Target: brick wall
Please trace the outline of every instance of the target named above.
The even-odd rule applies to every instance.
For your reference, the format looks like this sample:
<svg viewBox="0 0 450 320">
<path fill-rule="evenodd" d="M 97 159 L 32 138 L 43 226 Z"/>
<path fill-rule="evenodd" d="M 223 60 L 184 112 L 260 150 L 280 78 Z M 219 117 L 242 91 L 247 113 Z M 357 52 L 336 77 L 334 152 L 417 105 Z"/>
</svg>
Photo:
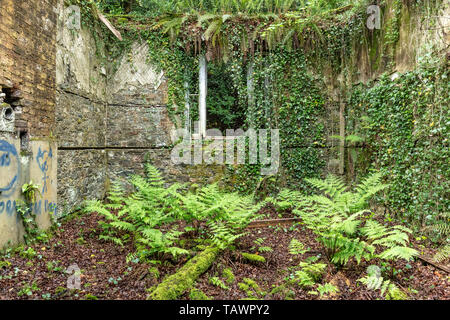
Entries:
<svg viewBox="0 0 450 320">
<path fill-rule="evenodd" d="M 55 82 L 56 68 L 55 64 L 56 44 L 56 16 L 55 7 L 58 0 L 0 0 L 0 86 L 21 99 L 13 103 L 16 114 L 16 129 L 23 131 L 27 131 L 31 137 L 48 137 L 54 125 L 55 93 Z"/>
</svg>

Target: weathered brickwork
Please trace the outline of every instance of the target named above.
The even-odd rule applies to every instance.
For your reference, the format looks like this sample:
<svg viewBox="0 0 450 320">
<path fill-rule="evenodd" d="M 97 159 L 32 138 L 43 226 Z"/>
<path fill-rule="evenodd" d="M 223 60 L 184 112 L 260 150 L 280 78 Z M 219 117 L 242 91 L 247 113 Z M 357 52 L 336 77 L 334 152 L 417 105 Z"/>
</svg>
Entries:
<svg viewBox="0 0 450 320">
<path fill-rule="evenodd" d="M 22 0 L 0 0 L 0 86 L 8 90 L 12 90 L 14 94 L 22 99 L 17 102 L 15 107 L 21 108 L 22 113 L 17 113 L 16 124 L 23 130 L 27 130 L 32 137 L 48 137 L 54 128 L 55 88 L 56 14 L 54 10 L 57 0 L 42 0 L 38 1 Z"/>
<path fill-rule="evenodd" d="M 39 187 L 39 195 L 32 209 L 36 216 L 36 222 L 40 228 L 45 229 L 50 226 L 50 214 L 57 213 L 57 145 L 52 136 L 55 127 L 56 31 L 56 17 L 55 6 L 58 0 L 0 0 L 0 159 L 4 159 L 0 162 L 0 249 L 7 243 L 15 244 L 23 240 L 24 228 L 17 212 L 17 206 L 23 201 L 22 186 L 31 181 Z"/>
</svg>

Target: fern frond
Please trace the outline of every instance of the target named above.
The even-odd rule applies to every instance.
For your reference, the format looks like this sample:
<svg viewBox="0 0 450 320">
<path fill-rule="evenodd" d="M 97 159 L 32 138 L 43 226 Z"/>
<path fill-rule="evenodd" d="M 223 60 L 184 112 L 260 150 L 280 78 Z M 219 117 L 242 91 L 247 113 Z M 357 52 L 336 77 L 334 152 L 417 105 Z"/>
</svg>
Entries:
<svg viewBox="0 0 450 320">
<path fill-rule="evenodd" d="M 383 190 L 389 187 L 389 185 L 380 183 L 384 175 L 380 172 L 376 172 L 363 179 L 361 182 L 356 188 L 357 193 L 359 197 L 358 196 L 358 201 L 354 205 L 355 207 L 360 208 L 364 207 L 366 205 L 367 201 L 371 199 L 374 195 Z"/>
<path fill-rule="evenodd" d="M 433 258 L 436 262 L 441 263 L 449 259 L 450 257 L 450 244 L 448 244 L 442 247 L 443 248 L 438 249 L 437 253 L 435 254 Z"/>
<path fill-rule="evenodd" d="M 122 221 L 114 221 L 116 222 L 112 222 L 109 224 L 119 230 L 124 231 L 133 232 L 137 229 L 136 228 L 133 224 Z"/>
<path fill-rule="evenodd" d="M 298 239 L 293 238 L 290 243 L 289 246 L 289 253 L 292 255 L 296 255 L 303 254 L 309 251 L 309 249 L 305 249 L 305 248 L 304 244 L 297 240 Z"/>
<path fill-rule="evenodd" d="M 426 229 L 424 230 L 431 231 L 432 231 L 444 236 L 450 234 L 450 223 L 448 222 L 443 222 L 430 226 L 426 227 Z"/>
<path fill-rule="evenodd" d="M 378 222 L 374 220 L 368 220 L 365 224 L 361 229 L 361 233 L 366 236 L 369 240 L 375 240 L 385 236 L 388 231 L 388 228 L 382 225 Z"/>
<path fill-rule="evenodd" d="M 406 247 L 396 246 L 386 250 L 379 254 L 379 257 L 383 259 L 389 260 L 396 259 L 404 259 L 408 261 L 412 258 L 419 255 L 418 251 L 412 248 Z"/>
<path fill-rule="evenodd" d="M 124 246 L 123 242 L 120 238 L 103 235 L 100 235 L 99 238 L 101 240 L 107 241 L 115 243 L 115 244 L 120 246 Z"/>
<path fill-rule="evenodd" d="M 160 172 L 158 169 L 150 164 L 146 164 L 146 168 L 147 180 L 151 186 L 156 187 L 162 188 L 164 184 L 164 181 Z"/>
<path fill-rule="evenodd" d="M 324 180 L 314 178 L 304 179 L 310 184 L 324 193 L 328 195 L 332 198 L 334 198 L 338 196 L 345 191 L 346 187 L 345 183 L 344 182 L 341 178 L 331 175 L 330 175 Z"/>
</svg>

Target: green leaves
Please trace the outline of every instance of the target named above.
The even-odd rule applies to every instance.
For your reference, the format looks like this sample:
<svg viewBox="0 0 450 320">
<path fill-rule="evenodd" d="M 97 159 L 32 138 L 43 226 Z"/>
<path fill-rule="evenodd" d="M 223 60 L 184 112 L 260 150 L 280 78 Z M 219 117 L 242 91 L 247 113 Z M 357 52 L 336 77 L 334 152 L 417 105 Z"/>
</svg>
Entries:
<svg viewBox="0 0 450 320">
<path fill-rule="evenodd" d="M 401 259 L 408 261 L 419 254 L 416 250 L 408 247 L 404 247 L 396 246 L 386 250 L 379 255 L 379 257 L 386 260 Z"/>
<path fill-rule="evenodd" d="M 299 266 L 301 269 L 295 272 L 295 276 L 294 280 L 300 287 L 307 288 L 313 287 L 316 283 L 316 282 L 320 281 L 324 274 L 327 266 L 326 264 L 319 263 L 315 264 L 306 262 L 301 262 Z"/>
<path fill-rule="evenodd" d="M 433 258 L 436 262 L 440 263 L 445 261 L 449 259 L 450 257 L 450 244 L 447 244 L 440 248 L 436 253 Z"/>
<path fill-rule="evenodd" d="M 407 228 L 402 226 L 386 227 L 376 221 L 368 220 L 363 228 L 361 228 L 361 233 L 366 236 L 368 240 L 370 240 L 372 245 L 376 245 L 388 248 L 377 256 L 382 259 L 387 260 L 400 259 L 404 259 L 408 261 L 412 258 L 418 255 L 418 252 L 414 249 L 405 246 L 409 241 L 408 233 L 413 232 Z"/>
<path fill-rule="evenodd" d="M 137 191 L 126 198 L 119 183 L 115 183 L 107 198 L 110 203 L 104 204 L 99 201 L 87 201 L 84 211 L 89 213 L 96 212 L 104 217 L 107 221 L 100 221 L 99 224 L 104 232 L 99 236 L 100 239 L 113 242 L 118 245 L 123 246 L 125 241 L 129 239 L 131 234 L 135 242 L 137 251 L 132 257 L 145 258 L 150 255 L 167 253 L 175 257 L 189 252 L 173 246 L 182 233 L 174 229 L 168 231 L 164 233 L 159 228 L 175 220 L 176 211 L 178 200 L 173 193 L 182 187 L 176 184 L 168 188 L 164 188 L 164 182 L 159 171 L 151 165 L 146 165 L 147 177 L 134 175 L 130 181 Z"/>
<path fill-rule="evenodd" d="M 301 217 L 306 225 L 318 236 L 318 240 L 325 246 L 328 259 L 339 266 L 346 265 L 352 258 L 359 264 L 363 259 L 370 260 L 377 257 L 387 260 L 391 260 L 395 258 L 408 260 L 417 255 L 417 251 L 406 246 L 409 241 L 408 233 L 412 231 L 403 226 L 387 227 L 370 218 L 363 219 L 365 213 L 369 213 L 368 202 L 375 194 L 388 187 L 381 183 L 381 174 L 376 172 L 362 180 L 355 188 L 355 192 L 347 191 L 347 187 L 341 179 L 333 176 L 328 176 L 325 180 L 315 179 L 307 179 L 308 182 L 321 191 L 324 195 L 301 196 L 294 192 L 284 191 L 280 194 L 280 199 L 273 201 L 277 204 L 281 203 L 283 208 L 294 208 L 293 212 Z M 376 253 L 377 247 L 384 250 L 378 256 Z"/>
<path fill-rule="evenodd" d="M 339 289 L 335 286 L 330 283 L 327 283 L 323 285 L 319 285 L 317 288 L 318 293 L 319 291 L 320 297 L 322 297 L 325 295 L 329 295 L 330 294 L 339 292 Z"/>
<path fill-rule="evenodd" d="M 144 259 L 153 255 L 169 254 L 175 258 L 190 253 L 186 250 L 176 246 L 180 236 L 185 232 L 178 231 L 178 227 L 167 228 L 175 221 L 182 219 L 193 225 L 183 229 L 190 229 L 198 234 L 200 225 L 215 246 L 221 249 L 227 248 L 243 235 L 243 229 L 255 218 L 257 212 L 265 203 L 254 204 L 253 197 L 247 196 L 242 196 L 237 193 L 227 193 L 220 190 L 217 184 L 208 185 L 195 192 L 186 192 L 184 186 L 176 184 L 167 187 L 158 169 L 150 165 L 146 165 L 147 177 L 134 175 L 130 180 L 136 191 L 128 196 L 124 196 L 121 186 L 116 182 L 107 198 L 109 202 L 105 205 L 99 201 L 87 201 L 84 211 L 89 213 L 96 212 L 104 217 L 105 221 L 98 222 L 103 231 L 99 238 L 103 240 L 111 241 L 121 246 L 132 237 L 136 246 L 136 252 L 129 257 L 129 259 Z"/>
<path fill-rule="evenodd" d="M 22 193 L 27 203 L 31 204 L 35 203 L 38 195 L 42 195 L 41 194 L 39 190 L 39 185 L 34 184 L 33 181 L 28 182 L 30 183 L 25 183 L 22 187 Z"/>
<path fill-rule="evenodd" d="M 388 300 L 404 300 L 409 299 L 407 295 L 393 283 L 389 280 L 385 280 L 381 275 L 381 271 L 379 267 L 371 264 L 367 270 L 367 275 L 364 277 L 357 280 L 357 281 L 362 283 L 367 286 L 368 289 L 373 290 L 380 290 L 380 295 L 385 297 Z"/>
<path fill-rule="evenodd" d="M 289 246 L 289 253 L 292 255 L 298 255 L 303 254 L 309 251 L 309 248 L 305 248 L 304 244 L 297 240 L 298 239 L 293 238 L 290 243 Z"/>
<path fill-rule="evenodd" d="M 386 200 L 384 206 L 398 218 L 403 218 L 418 225 L 431 224 L 439 220 L 439 216 L 448 212 L 450 201 L 445 195 L 450 186 L 447 172 L 449 153 L 448 143 L 449 121 L 442 121 L 442 116 L 448 113 L 449 89 L 448 81 L 441 80 L 448 77 L 448 66 L 444 60 L 439 61 L 440 55 L 430 50 L 415 70 L 402 74 L 394 81 L 386 74 L 376 84 L 367 86 L 360 84 L 353 87 L 349 101 L 349 131 L 366 138 L 365 143 L 369 148 L 364 160 L 372 162 L 372 167 L 381 168 L 383 178 L 389 181 L 391 187 L 384 192 Z"/>
</svg>

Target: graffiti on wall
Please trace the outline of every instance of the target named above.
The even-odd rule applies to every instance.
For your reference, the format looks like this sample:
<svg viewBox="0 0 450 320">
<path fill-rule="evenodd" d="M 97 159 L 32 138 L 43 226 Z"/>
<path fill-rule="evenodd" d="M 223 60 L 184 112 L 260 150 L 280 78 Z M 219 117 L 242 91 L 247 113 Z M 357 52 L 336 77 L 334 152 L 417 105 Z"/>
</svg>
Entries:
<svg viewBox="0 0 450 320">
<path fill-rule="evenodd" d="M 15 190 L 20 179 L 20 163 L 18 154 L 15 146 L 3 140 L 0 140 L 0 196 L 5 197 L 10 196 Z"/>
<path fill-rule="evenodd" d="M 53 151 L 51 147 L 47 150 L 43 150 L 39 147 L 36 157 L 36 161 L 39 168 L 41 172 L 41 183 L 42 187 L 41 194 L 44 199 L 47 196 L 49 191 L 48 187 L 52 182 L 50 178 L 49 171 L 50 166 L 53 159 Z M 40 214 L 49 212 L 55 215 L 57 214 L 57 208 L 56 204 L 47 200 L 40 200 L 35 203 L 33 210 L 35 214 L 39 215 Z"/>
<path fill-rule="evenodd" d="M 5 213 L 9 216 L 16 215 L 18 217 L 16 208 L 19 200 L 13 198 L 17 196 L 17 189 L 21 181 L 21 173 L 22 169 L 19 155 L 15 146 L 4 140 L 0 140 L 0 215 Z M 57 204 L 45 198 L 49 196 L 49 187 L 52 182 L 49 171 L 53 157 L 53 151 L 51 147 L 47 150 L 39 148 L 35 160 L 40 171 L 41 179 L 39 184 L 42 188 L 41 193 L 42 198 L 32 205 L 33 212 L 37 215 L 44 213 L 48 213 L 57 214 Z"/>
<path fill-rule="evenodd" d="M 48 191 L 49 175 L 48 177 L 49 164 L 53 157 L 52 147 L 47 151 L 47 150 L 42 151 L 40 146 L 36 158 L 36 160 L 39 167 L 43 175 L 42 177 L 43 185 L 42 192 L 41 190 L 42 195 L 45 195 Z"/>
</svg>

